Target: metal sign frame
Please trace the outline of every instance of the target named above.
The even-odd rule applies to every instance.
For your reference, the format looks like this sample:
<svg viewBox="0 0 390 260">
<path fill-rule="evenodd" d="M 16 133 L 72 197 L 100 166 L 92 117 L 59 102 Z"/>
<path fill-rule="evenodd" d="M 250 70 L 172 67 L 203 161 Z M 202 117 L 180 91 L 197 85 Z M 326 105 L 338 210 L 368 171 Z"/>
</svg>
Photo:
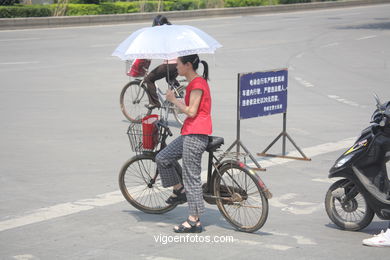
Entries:
<svg viewBox="0 0 390 260">
<path fill-rule="evenodd" d="M 263 152 L 259 153 L 257 153 L 258 156 L 271 157 L 276 157 L 280 158 L 291 159 L 302 160 L 311 161 L 311 159 L 306 156 L 293 140 L 287 132 L 286 129 L 287 113 L 283 113 L 283 129 L 281 133 L 267 146 Z M 287 156 L 286 154 L 286 139 L 288 139 L 301 155 L 303 157 L 299 157 Z M 282 137 L 282 155 L 278 155 L 265 153 Z"/>
<path fill-rule="evenodd" d="M 263 152 L 257 154 L 258 156 L 271 157 L 275 157 L 289 159 L 293 159 L 310 161 L 311 159 L 307 157 L 293 140 L 287 132 L 287 88 L 286 91 L 286 99 L 285 104 L 286 106 L 283 110 L 283 129 L 281 133 L 271 142 Z M 225 154 L 230 152 L 236 146 L 236 157 L 237 161 L 240 154 L 240 148 L 242 148 L 253 162 L 257 167 L 252 169 L 261 171 L 265 171 L 266 169 L 261 167 L 261 166 L 246 147 L 243 143 L 240 138 L 240 123 L 241 117 L 240 112 L 241 100 L 241 76 L 250 74 L 252 73 L 238 73 L 237 82 L 237 117 L 236 140 L 232 144 L 226 151 Z M 265 153 L 282 137 L 282 155 L 278 155 Z M 303 157 L 295 157 L 286 155 L 286 146 L 287 138 L 297 150 Z M 263 115 L 258 114 L 258 115 L 254 117 L 262 116 L 266 116 L 271 114 L 282 113 L 280 112 L 276 112 L 274 113 L 270 113 Z M 283 69 L 270 71 L 267 72 L 287 71 L 287 68 Z M 242 119 L 250 118 L 253 116 L 244 118 Z M 258 92 L 261 93 L 261 91 Z"/>
</svg>

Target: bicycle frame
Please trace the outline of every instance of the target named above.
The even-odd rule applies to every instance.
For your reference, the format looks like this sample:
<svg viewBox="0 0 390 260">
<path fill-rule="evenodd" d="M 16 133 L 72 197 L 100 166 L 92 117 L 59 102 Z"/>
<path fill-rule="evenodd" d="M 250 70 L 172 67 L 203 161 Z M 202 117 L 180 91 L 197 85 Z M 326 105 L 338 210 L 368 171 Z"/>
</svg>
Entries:
<svg viewBox="0 0 390 260">
<path fill-rule="evenodd" d="M 133 100 L 133 104 L 137 104 L 140 103 L 140 102 L 146 93 L 146 91 L 142 91 L 144 90 L 140 87 L 139 87 L 137 93 L 135 100 Z M 139 81 L 139 86 L 143 86 L 142 85 L 144 84 L 144 80 L 139 79 L 135 79 L 135 81 Z"/>
<path fill-rule="evenodd" d="M 162 104 L 161 108 L 166 110 L 164 115 L 160 114 L 163 119 L 167 121 L 168 115 L 168 113 L 173 113 L 173 108 L 174 108 L 173 104 L 168 101 L 164 98 L 165 94 L 161 89 L 155 82 L 156 90 L 158 98 L 161 104 Z M 133 104 L 137 104 L 141 101 L 145 94 L 146 95 L 147 95 L 146 90 L 146 84 L 144 84 L 144 79 L 136 78 L 135 77 L 134 81 L 138 81 L 139 86 L 140 86 L 137 92 L 136 97 L 133 101 Z M 184 90 L 187 86 L 181 85 L 177 87 L 172 84 L 168 82 L 168 88 L 174 91 L 176 95 L 176 96 L 180 96 L 180 92 Z M 145 87 L 145 91 L 141 86 L 143 85 Z M 182 80 L 178 82 L 186 82 Z"/>
<path fill-rule="evenodd" d="M 206 193 L 204 196 L 211 199 L 215 199 L 230 200 L 230 198 L 218 197 L 210 194 L 215 194 L 213 189 L 214 185 L 214 181 L 218 174 L 221 178 L 221 174 L 219 170 L 221 168 L 225 165 L 236 165 L 237 167 L 245 169 L 253 175 L 254 175 L 262 191 L 267 199 L 272 198 L 272 194 L 266 186 L 260 177 L 252 169 L 242 162 L 238 160 L 228 160 L 222 161 L 224 157 L 217 158 L 212 151 L 209 151 L 208 163 L 207 182 L 206 181 L 207 187 Z M 234 193 L 226 183 L 222 177 L 221 179 L 231 195 Z M 237 186 L 240 186 L 231 175 L 227 173 L 229 176 Z M 213 170 L 214 167 L 214 172 Z"/>
</svg>

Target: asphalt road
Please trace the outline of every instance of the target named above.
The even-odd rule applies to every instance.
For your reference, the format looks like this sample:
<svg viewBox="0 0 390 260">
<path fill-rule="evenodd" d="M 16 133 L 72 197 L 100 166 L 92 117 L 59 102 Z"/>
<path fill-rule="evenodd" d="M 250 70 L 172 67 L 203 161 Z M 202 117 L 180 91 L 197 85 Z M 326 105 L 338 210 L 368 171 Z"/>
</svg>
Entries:
<svg viewBox="0 0 390 260">
<path fill-rule="evenodd" d="M 237 73 L 289 68 L 289 86 L 287 131 L 308 156 L 312 158 L 312 162 L 273 160 L 256 157 L 268 171 L 259 173 L 275 197 L 270 200 L 270 210 L 267 222 L 262 229 L 253 234 L 237 232 L 224 220 L 216 207 L 208 205 L 202 220 L 207 230 L 201 236 L 232 236 L 234 242 L 206 243 L 163 243 L 165 236 L 174 235 L 170 228 L 186 218 L 186 206 L 181 206 L 165 215 L 148 215 L 138 211 L 122 199 L 118 190 L 117 177 L 121 165 L 132 156 L 125 133 L 128 124 L 119 110 L 119 90 L 128 80 L 124 72 L 125 65 L 116 58 L 110 56 L 115 47 L 133 31 L 150 24 L 140 23 L 124 25 L 7 31 L 0 31 L 0 202 L 0 259 L 197 259 L 201 257 L 207 259 L 245 258 L 250 259 L 388 259 L 389 250 L 361 246 L 361 240 L 387 227 L 387 222 L 375 218 L 372 224 L 360 232 L 341 231 L 328 219 L 323 206 L 325 194 L 331 182 L 327 180 L 327 173 L 332 164 L 367 124 L 374 109 L 373 91 L 384 100 L 390 100 L 390 4 L 371 6 L 280 14 L 238 16 L 198 20 L 172 20 L 177 24 L 188 24 L 199 27 L 220 41 L 224 47 L 214 55 L 201 56 L 210 63 L 213 102 L 214 134 L 225 137 L 225 144 L 231 144 L 236 138 L 236 113 Z M 253 154 L 261 151 L 280 133 L 282 126 L 281 114 L 241 121 L 241 139 Z M 278 144 L 271 152 L 280 153 L 282 145 Z"/>
</svg>

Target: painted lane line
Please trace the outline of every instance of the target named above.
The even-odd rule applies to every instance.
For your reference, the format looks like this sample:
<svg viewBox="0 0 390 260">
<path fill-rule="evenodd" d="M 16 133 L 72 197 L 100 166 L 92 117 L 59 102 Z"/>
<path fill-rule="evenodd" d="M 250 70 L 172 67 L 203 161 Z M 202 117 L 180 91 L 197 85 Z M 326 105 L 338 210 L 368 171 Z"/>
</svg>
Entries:
<svg viewBox="0 0 390 260">
<path fill-rule="evenodd" d="M 330 178 L 322 178 L 324 179 L 320 178 L 316 178 L 312 179 L 312 181 L 317 182 L 327 183 L 331 184 L 335 182 L 336 180 L 336 178 L 328 179 Z"/>
<path fill-rule="evenodd" d="M 365 108 L 368 106 L 360 105 L 357 103 L 356 102 L 345 99 L 336 95 L 328 95 L 328 97 L 337 101 L 344 104 L 351 106 Z"/>
<path fill-rule="evenodd" d="M 317 245 L 317 243 L 312 240 L 308 238 L 306 238 L 302 236 L 294 236 L 292 237 L 296 239 L 298 244 L 303 245 Z"/>
<path fill-rule="evenodd" d="M 6 220 L 0 222 L 0 232 L 3 231 L 27 225 L 44 221 L 77 213 L 93 209 L 99 206 L 106 206 L 118 203 L 124 201 L 124 199 L 120 191 L 116 191 L 98 195 L 94 198 L 81 200 L 71 203 L 71 202 L 59 204 L 49 207 L 39 209 L 27 215 Z"/>
<path fill-rule="evenodd" d="M 375 38 L 378 36 L 376 35 L 368 35 L 370 36 L 360 37 L 362 38 L 358 38 L 355 40 L 363 40 Z"/>
<path fill-rule="evenodd" d="M 26 255 L 19 255 L 13 256 L 14 259 L 19 260 L 29 260 L 40 259 L 34 256 L 29 254 L 24 254 Z"/>
<path fill-rule="evenodd" d="M 322 204 L 316 203 L 312 203 L 316 205 L 312 206 L 301 208 L 289 206 L 281 209 L 283 211 L 291 213 L 295 215 L 309 215 L 313 213 L 318 210 L 322 209 L 324 207 Z"/>
<path fill-rule="evenodd" d="M 347 138 L 337 142 L 333 142 L 322 144 L 315 146 L 307 148 L 302 149 L 303 152 L 309 157 L 314 157 L 316 156 L 341 150 L 348 148 L 353 145 L 353 144 L 356 139 L 356 137 L 350 137 L 352 138 Z M 292 161 L 296 162 L 296 160 L 288 159 L 276 158 L 272 158 L 272 159 L 261 161 L 259 161 L 260 165 L 265 168 L 270 167 L 277 165 L 281 165 Z M 294 151 L 294 152 L 287 153 L 287 156 L 291 156 L 296 157 L 300 156 L 299 152 L 298 151 Z M 254 166 L 254 164 L 250 164 L 249 166 Z"/>
<path fill-rule="evenodd" d="M 38 209 L 29 214 L 0 221 L 0 232 L 11 229 L 21 227 L 27 225 L 49 220 L 93 209 L 99 207 L 108 206 L 125 201 L 120 191 L 115 191 L 98 195 L 95 198 L 78 200 L 78 201 L 59 204 L 49 207 Z M 304 153 L 311 157 L 312 157 L 344 149 L 352 145 L 356 138 L 348 138 L 337 142 L 327 143 L 303 149 Z M 285 164 L 296 160 L 281 159 L 279 158 L 273 158 L 269 160 L 259 161 L 260 164 L 264 167 L 270 167 Z M 281 197 L 270 200 L 270 204 L 276 207 L 287 207 L 290 206 L 282 202 L 283 200 L 287 200 L 295 197 L 296 195 L 292 194 L 288 194 Z M 292 152 L 287 155 L 294 156 L 299 156 L 298 152 Z M 206 171 L 202 171 L 202 177 L 206 175 Z"/>
<path fill-rule="evenodd" d="M 311 83 L 307 81 L 306 81 L 303 79 L 299 77 L 294 77 L 294 79 L 304 86 L 308 88 L 314 87 L 315 86 Z"/>
</svg>

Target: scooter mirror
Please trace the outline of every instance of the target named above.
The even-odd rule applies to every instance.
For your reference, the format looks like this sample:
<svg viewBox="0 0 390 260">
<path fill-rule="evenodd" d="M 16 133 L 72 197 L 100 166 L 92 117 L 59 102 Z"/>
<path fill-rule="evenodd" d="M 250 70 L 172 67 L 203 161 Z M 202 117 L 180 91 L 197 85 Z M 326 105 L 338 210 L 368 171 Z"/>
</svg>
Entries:
<svg viewBox="0 0 390 260">
<path fill-rule="evenodd" d="M 378 109 L 381 109 L 381 103 L 379 98 L 376 93 L 373 94 L 375 101 L 376 99 L 377 104 L 376 105 Z"/>
<path fill-rule="evenodd" d="M 387 101 L 385 113 L 389 118 L 390 116 L 390 100 L 388 103 Z"/>
</svg>

